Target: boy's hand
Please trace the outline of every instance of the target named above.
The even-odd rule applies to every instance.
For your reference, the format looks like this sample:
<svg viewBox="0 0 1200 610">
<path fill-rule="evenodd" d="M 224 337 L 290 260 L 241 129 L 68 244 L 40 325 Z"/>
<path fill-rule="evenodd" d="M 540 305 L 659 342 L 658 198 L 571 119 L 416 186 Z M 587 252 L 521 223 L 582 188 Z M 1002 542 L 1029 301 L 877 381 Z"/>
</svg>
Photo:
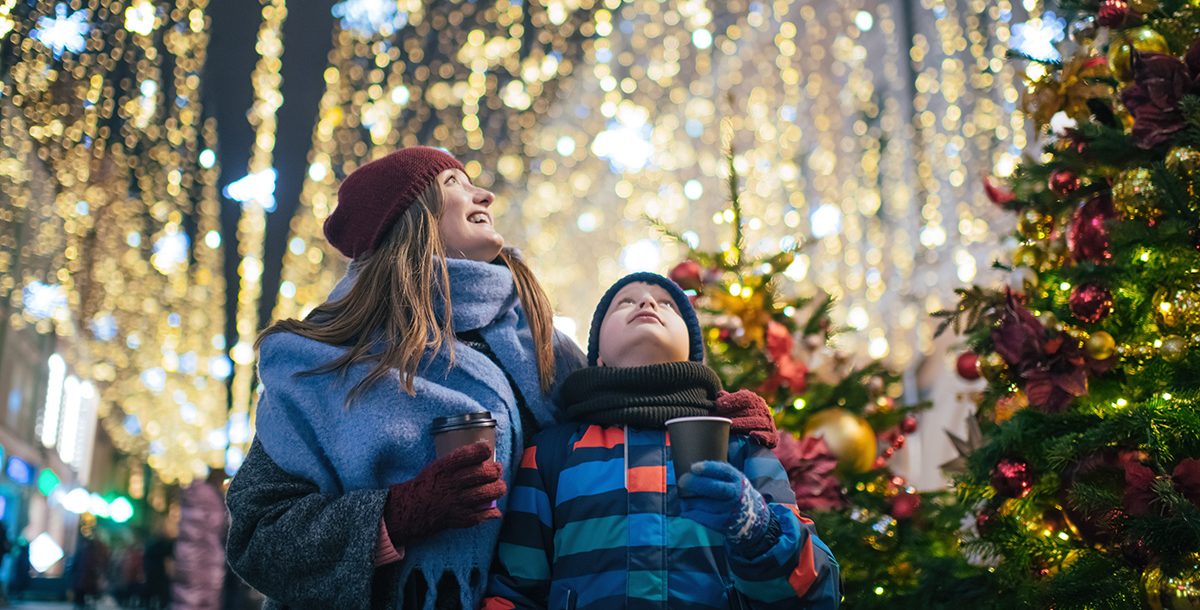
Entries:
<svg viewBox="0 0 1200 610">
<path fill-rule="evenodd" d="M 744 474 L 728 463 L 715 461 L 705 461 L 693 465 L 690 473 L 684 474 L 678 483 L 681 494 L 682 515 L 724 534 L 728 543 L 734 548 L 745 551 L 761 549 L 769 536 L 774 518 L 761 494 L 752 486 Z"/>
</svg>

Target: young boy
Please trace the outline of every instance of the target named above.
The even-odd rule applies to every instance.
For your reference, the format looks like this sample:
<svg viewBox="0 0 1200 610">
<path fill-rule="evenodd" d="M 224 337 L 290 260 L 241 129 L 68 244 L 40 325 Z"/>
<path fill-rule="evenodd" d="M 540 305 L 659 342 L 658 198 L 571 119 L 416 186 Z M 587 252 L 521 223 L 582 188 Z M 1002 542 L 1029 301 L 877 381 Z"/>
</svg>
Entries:
<svg viewBox="0 0 1200 610">
<path fill-rule="evenodd" d="M 701 330 L 688 298 L 673 281 L 652 273 L 635 273 L 619 280 L 603 296 L 594 315 L 588 345 L 589 367 L 575 372 L 562 384 L 561 405 L 570 423 L 542 432 L 525 452 L 510 498 L 484 609 L 541 608 L 580 610 L 658 608 L 837 608 L 840 599 L 837 564 L 828 548 L 817 537 L 812 521 L 799 515 L 784 469 L 771 451 L 746 435 L 730 435 L 728 462 L 700 462 L 676 484 L 664 422 L 675 417 L 713 414 L 720 381 L 704 363 Z"/>
</svg>

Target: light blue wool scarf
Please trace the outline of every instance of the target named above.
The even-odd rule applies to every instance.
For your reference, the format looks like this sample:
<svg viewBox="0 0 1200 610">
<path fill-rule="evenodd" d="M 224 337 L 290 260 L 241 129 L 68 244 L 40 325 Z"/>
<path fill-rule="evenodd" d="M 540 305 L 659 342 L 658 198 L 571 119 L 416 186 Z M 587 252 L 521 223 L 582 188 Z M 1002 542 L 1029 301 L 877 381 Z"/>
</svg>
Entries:
<svg viewBox="0 0 1200 610">
<path fill-rule="evenodd" d="M 416 396 L 406 395 L 394 370 L 343 408 L 348 392 L 374 367 L 372 362 L 355 364 L 342 379 L 336 371 L 314 376 L 297 375 L 327 364 L 346 350 L 286 332 L 267 336 L 261 347 L 259 373 L 263 386 L 256 417 L 257 435 L 269 456 L 287 472 L 314 482 L 322 493 L 340 495 L 354 490 L 383 488 L 411 479 L 436 458 L 430 430 L 433 418 L 487 411 L 497 420 L 496 454 L 509 485 L 523 449 L 520 413 L 509 382 L 488 357 L 457 342 L 453 369 L 448 366 L 447 352 L 425 354 L 415 386 Z M 541 391 L 531 333 L 518 299 L 512 274 L 506 266 L 447 258 L 454 330 L 460 332 L 478 329 L 521 392 L 529 409 L 542 427 L 554 424 L 558 414 L 551 398 Z M 406 547 L 400 586 L 418 569 L 430 585 L 425 607 L 431 609 L 439 579 L 446 570 L 458 577 L 464 608 L 478 607 L 501 524 L 497 519 L 471 528 L 446 530 L 422 542 Z M 559 381 L 581 365 L 582 356 L 564 336 L 555 335 L 556 374 Z M 328 299 L 333 300 L 348 292 L 362 267 L 354 262 Z M 441 312 L 442 301 L 436 300 L 435 311 Z M 477 579 L 469 578 L 472 570 L 480 572 Z M 506 497 L 498 506 L 504 512 Z"/>
</svg>

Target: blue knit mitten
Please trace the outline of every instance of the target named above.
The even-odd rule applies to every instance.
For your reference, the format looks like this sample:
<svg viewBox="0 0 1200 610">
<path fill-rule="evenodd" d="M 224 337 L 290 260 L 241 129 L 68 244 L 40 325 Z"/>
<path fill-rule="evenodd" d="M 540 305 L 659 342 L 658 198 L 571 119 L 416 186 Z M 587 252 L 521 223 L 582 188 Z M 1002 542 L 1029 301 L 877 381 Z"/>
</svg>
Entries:
<svg viewBox="0 0 1200 610">
<path fill-rule="evenodd" d="M 779 525 L 763 497 L 751 484 L 744 474 L 726 462 L 704 461 L 693 465 L 690 473 L 684 474 L 678 483 L 681 494 L 682 515 L 723 534 L 732 550 L 743 556 L 752 556 L 767 551 L 779 538 Z"/>
</svg>

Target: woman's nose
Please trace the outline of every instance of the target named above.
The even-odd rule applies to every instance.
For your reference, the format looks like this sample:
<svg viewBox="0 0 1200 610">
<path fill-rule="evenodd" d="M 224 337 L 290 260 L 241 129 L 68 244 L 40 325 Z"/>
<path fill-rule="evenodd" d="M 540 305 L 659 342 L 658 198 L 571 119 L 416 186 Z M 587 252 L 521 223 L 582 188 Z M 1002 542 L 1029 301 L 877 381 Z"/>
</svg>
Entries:
<svg viewBox="0 0 1200 610">
<path fill-rule="evenodd" d="M 485 206 L 489 206 L 494 202 L 495 196 L 491 191 L 482 188 L 478 188 L 474 198 L 474 203 Z"/>
</svg>

